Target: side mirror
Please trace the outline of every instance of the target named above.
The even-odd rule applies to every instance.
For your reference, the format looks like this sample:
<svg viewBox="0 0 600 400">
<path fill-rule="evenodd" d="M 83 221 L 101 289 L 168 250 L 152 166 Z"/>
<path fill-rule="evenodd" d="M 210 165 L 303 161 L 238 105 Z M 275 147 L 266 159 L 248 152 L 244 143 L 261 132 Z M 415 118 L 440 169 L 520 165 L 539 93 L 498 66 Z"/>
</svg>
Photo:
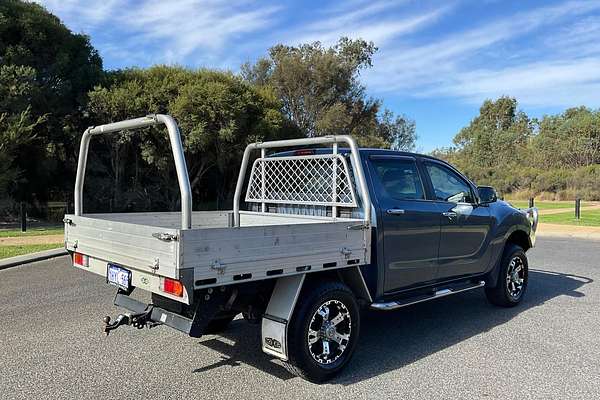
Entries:
<svg viewBox="0 0 600 400">
<path fill-rule="evenodd" d="M 478 192 L 481 204 L 485 204 L 492 203 L 496 201 L 497 201 L 497 194 L 494 188 L 490 186 L 478 186 Z"/>
</svg>

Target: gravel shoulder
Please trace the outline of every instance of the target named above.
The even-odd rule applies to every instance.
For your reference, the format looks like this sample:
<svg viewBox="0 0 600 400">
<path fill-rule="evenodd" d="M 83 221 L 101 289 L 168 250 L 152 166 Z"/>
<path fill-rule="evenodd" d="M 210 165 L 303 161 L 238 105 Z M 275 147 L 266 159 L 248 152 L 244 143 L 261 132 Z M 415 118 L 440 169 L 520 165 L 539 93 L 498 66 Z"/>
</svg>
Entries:
<svg viewBox="0 0 600 400">
<path fill-rule="evenodd" d="M 64 242 L 64 234 L 58 234 L 54 235 L 29 236 L 17 237 L 0 237 L 0 246 L 21 245 L 44 244 L 51 244 L 56 243 L 60 244 Z"/>
<path fill-rule="evenodd" d="M 600 227 L 586 226 L 578 226 L 558 224 L 540 223 L 538 226 L 536 234 L 538 236 L 557 237 L 581 239 L 585 239 L 600 240 Z"/>
</svg>

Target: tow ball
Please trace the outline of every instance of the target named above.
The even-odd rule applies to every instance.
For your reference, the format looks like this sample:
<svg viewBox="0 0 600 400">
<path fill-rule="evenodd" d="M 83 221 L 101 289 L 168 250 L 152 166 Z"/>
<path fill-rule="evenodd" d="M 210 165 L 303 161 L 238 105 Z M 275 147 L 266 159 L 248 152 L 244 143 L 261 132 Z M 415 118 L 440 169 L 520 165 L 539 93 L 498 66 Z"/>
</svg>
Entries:
<svg viewBox="0 0 600 400">
<path fill-rule="evenodd" d="M 103 319 L 104 325 L 103 332 L 108 336 L 111 331 L 123 325 L 130 325 L 138 329 L 141 329 L 147 326 L 150 328 L 161 324 L 160 322 L 152 321 L 150 318 L 152 311 L 152 306 L 140 313 L 130 314 L 129 313 L 123 314 L 119 314 L 114 321 L 111 322 L 111 317 L 106 315 Z"/>
</svg>

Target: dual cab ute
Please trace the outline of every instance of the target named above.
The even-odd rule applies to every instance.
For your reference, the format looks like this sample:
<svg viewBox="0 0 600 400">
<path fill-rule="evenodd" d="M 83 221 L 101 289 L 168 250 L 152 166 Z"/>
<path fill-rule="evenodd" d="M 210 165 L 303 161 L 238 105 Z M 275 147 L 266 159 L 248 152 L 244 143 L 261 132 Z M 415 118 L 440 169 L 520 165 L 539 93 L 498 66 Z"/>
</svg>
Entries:
<svg viewBox="0 0 600 400">
<path fill-rule="evenodd" d="M 129 310 L 113 319 L 104 317 L 104 333 L 128 324 L 138 328 L 166 325 L 193 337 L 223 331 L 237 315 L 261 325 L 263 352 L 284 360 L 290 371 L 310 381 L 321 382 L 334 376 L 348 363 L 356 347 L 361 326 L 361 309 L 386 311 L 482 287 L 491 303 L 504 307 L 516 306 L 522 299 L 528 284 L 527 250 L 534 245 L 537 216 L 536 209 L 519 210 L 498 199 L 491 187 L 477 187 L 448 163 L 423 155 L 376 149 L 359 149 L 350 136 L 333 136 L 249 144 L 242 159 L 232 211 L 193 212 L 190 184 L 177 123 L 168 115 L 151 116 L 88 128 L 82 137 L 75 189 L 75 214 L 65 216 L 65 244 L 77 268 L 96 273 L 116 288 L 115 304 Z M 83 209 L 83 189 L 88 147 L 92 136 L 165 124 L 173 154 L 181 196 L 181 212 L 84 214 Z M 152 301 L 147 305 L 129 296 L 134 289 L 152 292 Z"/>
</svg>

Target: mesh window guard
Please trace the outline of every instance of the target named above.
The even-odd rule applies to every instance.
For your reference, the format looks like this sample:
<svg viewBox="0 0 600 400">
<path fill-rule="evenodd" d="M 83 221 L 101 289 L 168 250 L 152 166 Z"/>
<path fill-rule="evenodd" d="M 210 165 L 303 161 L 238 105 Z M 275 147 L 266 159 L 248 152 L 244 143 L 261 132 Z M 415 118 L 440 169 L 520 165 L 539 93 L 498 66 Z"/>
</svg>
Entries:
<svg viewBox="0 0 600 400">
<path fill-rule="evenodd" d="M 254 162 L 246 195 L 246 202 L 297 204 L 306 204 L 330 206 L 357 207 L 357 203 L 351 178 L 345 158 L 339 154 L 325 154 L 319 155 L 260 158 Z"/>
</svg>

